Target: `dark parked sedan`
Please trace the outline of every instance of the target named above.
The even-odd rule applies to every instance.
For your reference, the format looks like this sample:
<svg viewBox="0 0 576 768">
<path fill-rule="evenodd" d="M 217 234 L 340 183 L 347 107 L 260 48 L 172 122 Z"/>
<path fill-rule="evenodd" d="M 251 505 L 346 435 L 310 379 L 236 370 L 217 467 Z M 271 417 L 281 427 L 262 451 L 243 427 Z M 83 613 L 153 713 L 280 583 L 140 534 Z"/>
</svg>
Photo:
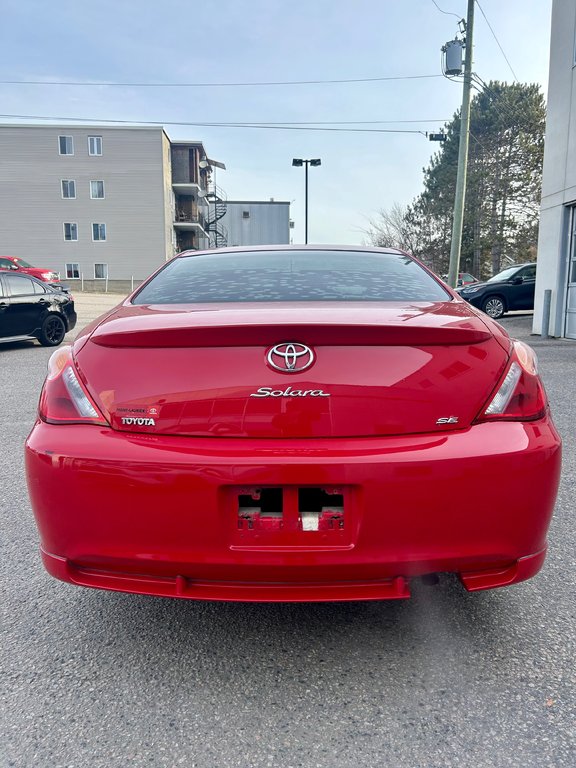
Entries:
<svg viewBox="0 0 576 768">
<path fill-rule="evenodd" d="M 493 319 L 498 319 L 508 311 L 519 310 L 530 310 L 534 308 L 534 301 L 536 270 L 536 263 L 511 266 L 486 281 L 456 289 L 462 298 L 482 310 Z"/>
<path fill-rule="evenodd" d="M 77 317 L 74 308 L 74 301 L 70 294 L 57 290 L 35 278 L 25 275 L 0 272 L 0 343 L 33 339 L 37 339 L 43 346 L 56 346 L 62 342 L 66 333 L 75 327 Z"/>
</svg>

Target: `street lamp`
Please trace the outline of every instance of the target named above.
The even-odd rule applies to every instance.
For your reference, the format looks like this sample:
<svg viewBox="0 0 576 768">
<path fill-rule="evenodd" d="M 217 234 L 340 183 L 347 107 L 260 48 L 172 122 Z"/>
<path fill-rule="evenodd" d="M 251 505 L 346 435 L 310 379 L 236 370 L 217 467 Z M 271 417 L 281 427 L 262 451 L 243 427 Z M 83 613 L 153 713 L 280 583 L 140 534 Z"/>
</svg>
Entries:
<svg viewBox="0 0 576 768">
<path fill-rule="evenodd" d="M 317 166 L 321 166 L 321 159 L 298 159 L 294 158 L 292 162 L 292 166 L 302 167 L 300 166 L 305 165 L 305 244 L 309 243 L 308 242 L 308 165 Z"/>
</svg>

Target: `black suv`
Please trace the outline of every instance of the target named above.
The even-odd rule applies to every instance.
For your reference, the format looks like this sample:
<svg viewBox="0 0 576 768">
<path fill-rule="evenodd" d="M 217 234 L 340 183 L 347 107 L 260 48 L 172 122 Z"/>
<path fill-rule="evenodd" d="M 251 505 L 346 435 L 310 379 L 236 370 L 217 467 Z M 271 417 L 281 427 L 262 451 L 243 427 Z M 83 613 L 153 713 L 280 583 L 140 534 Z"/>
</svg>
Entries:
<svg viewBox="0 0 576 768">
<path fill-rule="evenodd" d="M 516 310 L 529 310 L 534 308 L 534 301 L 536 270 L 536 263 L 528 263 L 507 268 L 485 282 L 474 283 L 457 289 L 462 298 L 482 310 L 493 319 L 499 319 L 506 312 Z"/>
<path fill-rule="evenodd" d="M 66 333 L 75 327 L 77 318 L 72 296 L 28 275 L 0 271 L 0 343 L 33 339 L 37 339 L 43 346 L 56 346 L 62 342 Z"/>
</svg>

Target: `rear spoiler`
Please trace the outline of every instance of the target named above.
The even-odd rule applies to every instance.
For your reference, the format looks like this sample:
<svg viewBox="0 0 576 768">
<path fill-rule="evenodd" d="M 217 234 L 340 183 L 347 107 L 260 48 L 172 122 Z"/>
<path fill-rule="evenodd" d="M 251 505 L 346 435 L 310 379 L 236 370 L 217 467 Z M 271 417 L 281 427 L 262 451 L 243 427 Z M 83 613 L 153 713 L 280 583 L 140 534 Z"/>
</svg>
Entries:
<svg viewBox="0 0 576 768">
<path fill-rule="evenodd" d="M 127 317 L 128 323 L 121 319 L 104 324 L 95 330 L 89 339 L 92 343 L 106 347 L 137 348 L 161 348 L 267 346 L 285 342 L 299 342 L 317 346 L 426 346 L 479 344 L 492 338 L 492 334 L 487 330 L 471 327 L 461 321 L 440 327 L 429 327 L 421 325 L 303 324 L 275 324 L 271 325 L 247 324 L 188 327 L 132 328 Z"/>
</svg>

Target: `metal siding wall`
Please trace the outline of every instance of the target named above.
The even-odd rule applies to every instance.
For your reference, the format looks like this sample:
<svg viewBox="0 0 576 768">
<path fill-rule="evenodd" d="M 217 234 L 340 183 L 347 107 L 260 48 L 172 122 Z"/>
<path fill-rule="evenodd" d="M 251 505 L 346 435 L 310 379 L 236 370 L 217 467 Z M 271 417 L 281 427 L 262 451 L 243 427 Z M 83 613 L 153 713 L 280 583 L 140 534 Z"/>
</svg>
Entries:
<svg viewBox="0 0 576 768">
<path fill-rule="evenodd" d="M 289 219 L 289 202 L 241 202 L 233 201 L 228 203 L 227 213 L 221 222 L 228 228 L 228 246 L 288 244 L 290 240 Z M 243 211 L 248 211 L 251 216 L 247 219 L 243 219 Z"/>
<path fill-rule="evenodd" d="M 533 333 L 541 333 L 542 327 L 545 290 L 552 290 L 550 329 L 551 335 L 562 336 L 564 327 L 567 286 L 567 265 L 568 253 L 567 220 L 569 213 L 565 206 L 576 203 L 576 92 L 576 79 L 574 66 L 576 27 L 576 9 L 573 0 L 554 0 L 552 14 L 550 72 L 547 102 L 547 114 L 538 251 L 538 264 L 535 293 Z"/>
<path fill-rule="evenodd" d="M 175 252 L 175 237 L 173 225 L 174 219 L 174 197 L 172 187 L 171 146 L 168 138 L 163 132 L 162 137 L 163 183 L 164 217 L 164 258 L 168 259 L 174 256 Z"/>
<path fill-rule="evenodd" d="M 66 262 L 77 262 L 85 278 L 93 278 L 95 263 L 108 263 L 109 280 L 144 278 L 162 263 L 166 254 L 165 241 L 162 136 L 162 129 L 118 129 L 93 127 L 0 126 L 0 253 L 20 256 L 37 266 L 54 268 L 64 276 Z M 59 156 L 58 135 L 71 135 L 74 140 L 74 156 Z M 88 156 L 88 139 L 90 135 L 102 136 L 103 156 Z M 73 179 L 76 183 L 76 199 L 61 199 L 61 179 Z M 64 242 L 63 222 L 77 222 L 79 241 Z M 91 200 L 90 195 L 90 180 L 104 180 L 105 199 Z M 106 224 L 108 239 L 104 242 L 92 242 L 92 222 Z"/>
</svg>

